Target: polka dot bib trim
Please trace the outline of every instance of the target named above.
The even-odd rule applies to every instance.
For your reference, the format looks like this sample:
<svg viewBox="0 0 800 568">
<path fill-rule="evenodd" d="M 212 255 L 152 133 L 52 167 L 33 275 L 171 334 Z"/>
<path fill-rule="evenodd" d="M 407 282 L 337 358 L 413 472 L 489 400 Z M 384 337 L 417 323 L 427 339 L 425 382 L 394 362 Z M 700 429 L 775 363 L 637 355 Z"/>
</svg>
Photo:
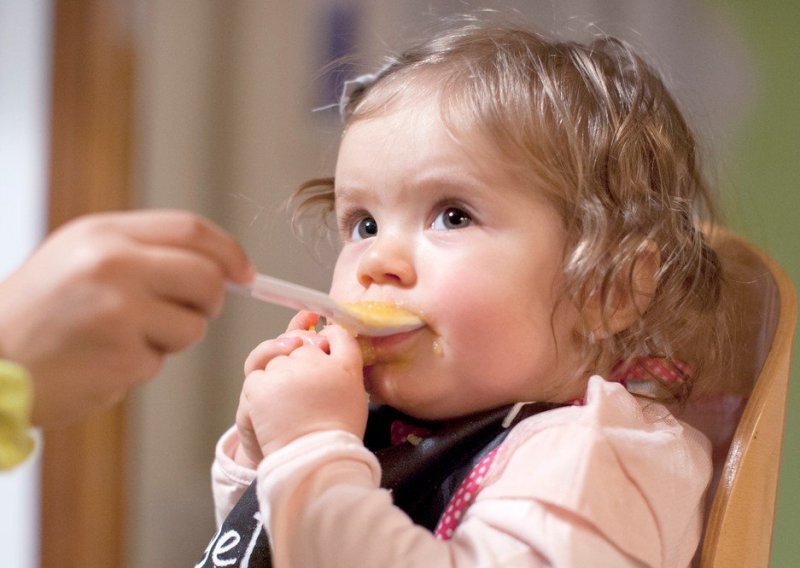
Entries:
<svg viewBox="0 0 800 568">
<path fill-rule="evenodd" d="M 465 511 L 471 504 L 480 489 L 485 478 L 498 452 L 502 446 L 498 446 L 491 451 L 479 461 L 467 477 L 461 484 L 446 508 L 434 532 L 435 537 L 442 540 L 449 540 L 460 522 Z"/>
</svg>

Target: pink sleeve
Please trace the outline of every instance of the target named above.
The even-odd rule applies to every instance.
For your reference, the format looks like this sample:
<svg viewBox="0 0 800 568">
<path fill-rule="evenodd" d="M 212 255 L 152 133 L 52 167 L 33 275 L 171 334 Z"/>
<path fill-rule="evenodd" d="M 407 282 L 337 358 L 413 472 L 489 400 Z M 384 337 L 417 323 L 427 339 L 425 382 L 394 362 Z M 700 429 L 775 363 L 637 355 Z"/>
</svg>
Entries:
<svg viewBox="0 0 800 568">
<path fill-rule="evenodd" d="M 214 501 L 216 526 L 219 527 L 243 493 L 256 477 L 256 472 L 238 464 L 232 459 L 239 442 L 236 427 L 231 427 L 218 441 L 215 452 L 215 458 L 211 468 L 212 492 Z"/>
<path fill-rule="evenodd" d="M 693 429 L 677 421 L 660 404 L 640 403 L 622 388 L 598 379 L 590 382 L 585 405 L 541 413 L 519 424 L 502 446 L 485 483 L 450 540 L 439 540 L 429 531 L 414 524 L 406 514 L 392 504 L 390 492 L 379 488 L 379 463 L 356 436 L 335 430 L 305 435 L 266 458 L 258 468 L 258 497 L 262 516 L 273 547 L 275 568 L 298 566 L 310 568 L 333 566 L 429 567 L 648 566 L 688 567 L 700 536 L 703 496 L 710 474 L 708 441 Z"/>
<path fill-rule="evenodd" d="M 570 565 L 594 565 L 633 566 L 638 564 L 581 518 L 565 514 L 527 495 L 491 498 L 480 495 L 478 500 L 468 511 L 464 522 L 449 542 L 436 539 L 431 532 L 412 523 L 405 513 L 393 506 L 389 492 L 379 489 L 379 467 L 373 455 L 354 437 L 346 433 L 333 431 L 313 434 L 297 440 L 264 460 L 258 470 L 258 493 L 261 510 L 273 547 L 275 568 L 295 566 L 309 567 L 342 566 L 423 567 L 436 566 L 534 567 L 553 565 L 548 551 L 579 543 Z"/>
</svg>

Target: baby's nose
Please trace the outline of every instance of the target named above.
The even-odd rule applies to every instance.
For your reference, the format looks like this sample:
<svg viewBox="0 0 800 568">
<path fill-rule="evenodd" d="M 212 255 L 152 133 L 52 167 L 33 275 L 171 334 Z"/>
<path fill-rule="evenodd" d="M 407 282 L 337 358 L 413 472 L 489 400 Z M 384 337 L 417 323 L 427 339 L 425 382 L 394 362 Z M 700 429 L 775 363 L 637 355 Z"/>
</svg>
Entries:
<svg viewBox="0 0 800 568">
<path fill-rule="evenodd" d="M 369 248 L 365 250 L 360 260 L 358 270 L 358 279 L 360 284 L 366 288 L 373 284 L 391 284 L 404 287 L 409 287 L 414 285 L 416 281 L 416 274 L 412 251 L 399 239 L 379 238 L 375 237 Z"/>
</svg>

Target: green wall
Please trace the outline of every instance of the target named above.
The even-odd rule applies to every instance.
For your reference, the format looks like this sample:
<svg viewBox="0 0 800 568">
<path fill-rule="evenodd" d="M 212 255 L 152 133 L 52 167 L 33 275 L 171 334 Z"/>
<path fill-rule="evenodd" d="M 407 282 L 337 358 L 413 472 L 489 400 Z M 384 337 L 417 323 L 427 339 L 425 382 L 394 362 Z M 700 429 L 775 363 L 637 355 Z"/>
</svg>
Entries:
<svg viewBox="0 0 800 568">
<path fill-rule="evenodd" d="M 767 2 L 755 2 L 751 0 L 714 0 L 715 7 L 730 15 L 752 53 L 758 76 L 755 87 L 756 101 L 727 151 L 719 177 L 728 224 L 762 247 L 781 264 L 797 287 L 800 282 L 800 138 L 800 4 L 793 0 L 774 0 Z M 800 566 L 800 456 L 800 342 L 796 336 L 790 387 L 790 393 L 771 565 L 778 568 Z"/>
</svg>

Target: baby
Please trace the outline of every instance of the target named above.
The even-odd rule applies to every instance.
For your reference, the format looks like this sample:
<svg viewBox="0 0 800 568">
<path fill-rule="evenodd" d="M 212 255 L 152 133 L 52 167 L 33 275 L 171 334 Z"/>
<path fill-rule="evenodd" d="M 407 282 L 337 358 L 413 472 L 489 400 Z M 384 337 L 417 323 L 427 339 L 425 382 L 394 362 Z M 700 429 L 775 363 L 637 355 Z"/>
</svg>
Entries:
<svg viewBox="0 0 800 568">
<path fill-rule="evenodd" d="M 711 473 L 708 439 L 672 415 L 720 358 L 724 327 L 719 322 L 720 266 L 700 227 L 711 215 L 711 197 L 701 177 L 693 136 L 661 80 L 625 43 L 606 37 L 588 45 L 553 40 L 528 30 L 471 21 L 391 58 L 379 72 L 347 84 L 341 107 L 345 122 L 334 179 L 309 181 L 299 191 L 301 213 L 320 205 L 335 213 L 342 244 L 329 293 L 340 302 L 389 301 L 421 316 L 423 328 L 380 338 L 356 338 L 332 322 L 316 332 L 317 314 L 300 312 L 283 335 L 260 344 L 248 357 L 236 425 L 219 442 L 213 473 L 218 523 L 227 518 L 199 565 L 348 566 L 689 566 L 701 537 L 704 495 Z M 681 361 L 688 346 L 704 360 Z"/>
</svg>

